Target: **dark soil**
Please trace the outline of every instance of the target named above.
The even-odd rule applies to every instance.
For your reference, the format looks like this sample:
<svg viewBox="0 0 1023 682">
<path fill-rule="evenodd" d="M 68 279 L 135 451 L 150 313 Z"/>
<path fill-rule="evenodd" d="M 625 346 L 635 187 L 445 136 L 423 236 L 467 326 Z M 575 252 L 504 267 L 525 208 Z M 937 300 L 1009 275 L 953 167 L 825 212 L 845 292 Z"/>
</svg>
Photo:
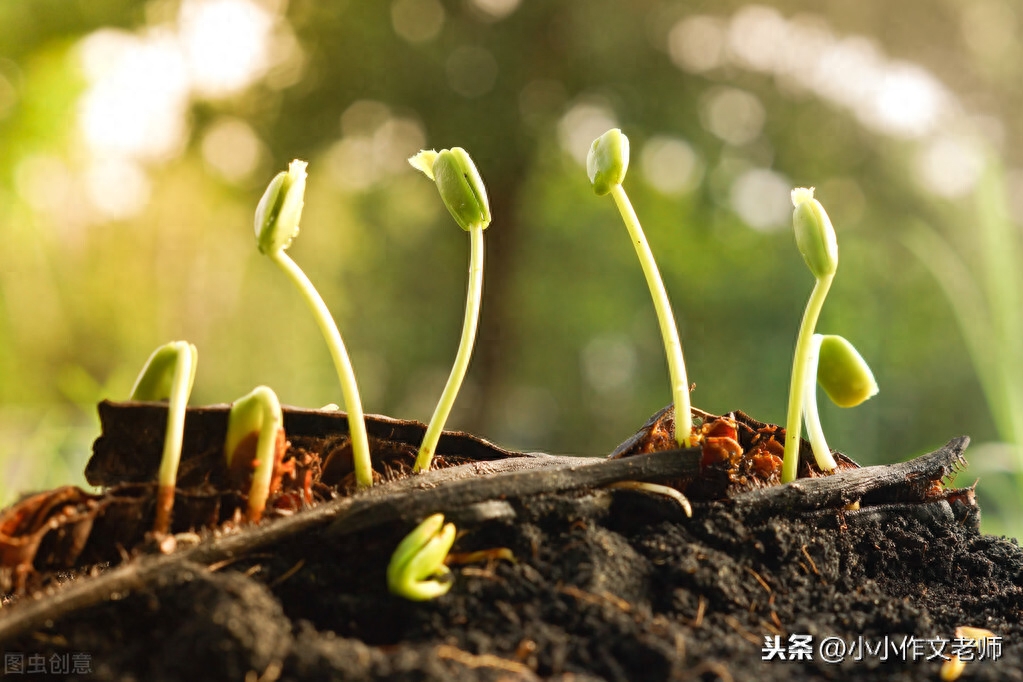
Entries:
<svg viewBox="0 0 1023 682">
<path fill-rule="evenodd" d="M 405 479 L 399 457 L 380 470 L 394 480 L 369 492 L 332 500 L 327 486 L 317 490 L 321 503 L 296 513 L 282 507 L 256 529 L 237 524 L 223 501 L 198 545 L 179 535 L 177 551 L 165 556 L 143 538 L 107 558 L 108 568 L 89 567 L 88 553 L 119 544 L 92 537 L 100 527 L 76 525 L 77 544 L 42 538 L 48 562 L 69 558 L 69 545 L 77 549 L 72 569 L 60 574 L 35 562 L 26 578 L 29 594 L 11 594 L 0 612 L 1 665 L 22 661 L 28 678 L 30 656 L 50 672 L 74 655 L 82 679 L 421 680 L 940 679 L 932 645 L 949 655 L 957 626 L 983 627 L 1001 637 L 1000 657 L 968 663 L 962 679 L 1023 680 L 1023 552 L 1016 542 L 979 534 L 972 492 L 943 489 L 935 483 L 955 469 L 965 440 L 954 441 L 942 452 L 895 467 L 856 469 L 787 486 L 770 486 L 766 461 L 731 461 L 726 443 L 695 451 L 644 454 L 643 439 L 630 439 L 613 460 L 589 461 L 507 453 L 479 439 L 453 433 L 441 442 L 451 464 L 478 462 Z M 455 586 L 435 601 L 414 603 L 389 595 L 383 576 L 397 542 L 426 514 L 442 510 L 461 532 L 450 557 Z M 91 470 L 122 484 L 152 477 L 152 433 L 133 444 L 135 456 L 127 459 L 101 438 Z M 672 481 L 693 500 L 692 519 L 670 498 L 599 485 L 629 478 Z M 377 440 L 417 442 L 420 426 L 383 420 L 370 428 Z M 762 660 L 775 636 L 788 659 L 790 636 L 810 636 L 809 660 Z M 769 454 L 774 446 L 757 447 L 757 424 L 751 420 L 747 435 L 735 434 L 745 453 Z M 845 661 L 824 661 L 821 647 L 835 646 L 842 639 Z M 192 432 L 194 452 L 210 458 L 211 445 Z M 290 417 L 289 435 L 299 421 L 327 419 L 304 412 Z M 664 423 L 646 427 L 646 443 Z M 335 472 L 340 490 L 346 474 L 342 465 Z M 103 533 L 124 531 L 121 519 Z M 217 486 L 202 475 L 194 485 Z M 844 508 L 858 498 L 860 510 Z M 143 516 L 151 502 L 135 507 Z"/>
</svg>

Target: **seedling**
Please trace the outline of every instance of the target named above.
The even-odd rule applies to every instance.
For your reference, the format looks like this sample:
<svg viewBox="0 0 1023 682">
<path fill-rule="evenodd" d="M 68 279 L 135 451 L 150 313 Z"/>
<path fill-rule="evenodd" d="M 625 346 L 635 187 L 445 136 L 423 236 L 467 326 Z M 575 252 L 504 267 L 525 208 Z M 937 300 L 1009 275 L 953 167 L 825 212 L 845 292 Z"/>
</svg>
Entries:
<svg viewBox="0 0 1023 682">
<path fill-rule="evenodd" d="M 194 380 L 197 363 L 197 350 L 195 346 L 184 341 L 174 341 L 159 347 L 151 355 L 137 378 L 131 393 L 131 399 L 139 401 L 169 401 L 164 446 L 159 471 L 155 518 L 153 531 L 156 536 L 165 535 L 169 530 L 173 507 L 178 466 L 180 461 L 187 404 Z"/>
<path fill-rule="evenodd" d="M 807 383 L 808 366 L 811 353 L 811 342 L 820 312 L 836 271 L 838 262 L 837 240 L 830 219 L 819 202 L 813 198 L 813 188 L 798 188 L 791 191 L 791 196 L 794 206 L 793 221 L 797 245 L 816 281 L 802 319 L 798 335 L 790 384 L 782 474 L 782 482 L 790 482 L 796 478 L 798 471 L 801 417 Z"/>
<path fill-rule="evenodd" d="M 413 601 L 424 601 L 440 597 L 450 590 L 452 583 L 450 571 L 445 564 L 444 560 L 455 540 L 456 529 L 453 523 L 445 524 L 443 515 L 438 513 L 430 516 L 422 522 L 400 542 L 393 555 L 387 569 L 387 581 L 389 592 Z"/>
<path fill-rule="evenodd" d="M 611 194 L 626 225 L 640 261 L 654 304 L 666 353 L 675 411 L 675 436 L 680 447 L 689 447 L 693 444 L 692 431 L 692 415 L 688 383 L 679 336 L 669 300 L 652 253 L 637 216 L 622 185 L 629 164 L 629 140 L 619 129 L 611 129 L 594 141 L 587 156 L 587 172 L 594 190 L 598 196 Z"/>
<path fill-rule="evenodd" d="M 307 162 L 294 160 L 287 171 L 282 171 L 270 183 L 259 203 L 255 215 L 255 232 L 259 250 L 280 267 L 293 282 L 310 308 L 327 344 L 337 372 L 347 413 L 348 423 L 352 446 L 356 483 L 359 488 L 371 487 L 373 481 L 371 460 L 363 410 L 354 374 L 349 357 L 337 326 L 324 302 L 309 279 L 299 267 L 285 252 L 298 232 L 304 200 Z"/>
<path fill-rule="evenodd" d="M 259 386 L 250 393 L 234 402 L 229 413 L 228 424 L 224 450 L 228 468 L 233 473 L 246 474 L 251 471 L 251 484 L 248 498 L 247 517 L 251 522 L 259 522 L 270 492 L 273 471 L 286 446 L 281 406 L 275 392 L 267 386 Z"/>
<path fill-rule="evenodd" d="M 444 427 L 465 376 L 474 346 L 482 296 L 484 251 L 483 244 L 483 233 L 490 223 L 491 217 L 486 191 L 481 176 L 465 149 L 456 147 L 439 151 L 424 150 L 409 159 L 410 164 L 435 182 L 445 205 L 459 226 L 470 234 L 470 258 L 466 308 L 461 337 L 455 361 L 425 434 L 414 467 L 415 472 L 428 470 Z"/>
<path fill-rule="evenodd" d="M 804 392 L 803 414 L 807 429 L 807 433 L 818 467 L 824 472 L 834 470 L 837 465 L 826 442 L 820 422 L 816 398 L 816 383 L 820 383 L 831 400 L 840 407 L 855 407 L 878 393 L 878 387 L 870 368 L 852 344 L 840 336 L 814 334 L 811 340 Z"/>
<path fill-rule="evenodd" d="M 966 626 L 956 627 L 953 643 L 953 654 L 943 662 L 939 672 L 940 679 L 944 682 L 952 682 L 960 677 L 966 666 L 966 661 L 983 660 L 996 646 L 1000 646 L 1000 637 L 988 629 Z"/>
</svg>

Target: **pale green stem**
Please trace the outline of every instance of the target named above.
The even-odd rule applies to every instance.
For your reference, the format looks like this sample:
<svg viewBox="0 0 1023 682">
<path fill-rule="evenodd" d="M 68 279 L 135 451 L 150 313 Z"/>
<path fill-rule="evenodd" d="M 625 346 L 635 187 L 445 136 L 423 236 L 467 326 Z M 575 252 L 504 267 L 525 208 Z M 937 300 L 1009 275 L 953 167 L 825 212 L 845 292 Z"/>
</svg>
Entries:
<svg viewBox="0 0 1023 682">
<path fill-rule="evenodd" d="M 619 184 L 611 187 L 611 193 L 622 216 L 638 256 L 651 293 L 665 347 L 675 411 L 675 423 L 676 439 L 680 447 L 691 447 L 692 416 L 688 383 L 679 336 L 669 300 L 652 253 L 637 216 L 623 187 Z"/>
<path fill-rule="evenodd" d="M 264 387 L 257 390 L 262 417 L 256 452 L 257 465 L 253 473 L 248 502 L 249 520 L 257 520 L 261 515 L 265 507 L 276 458 L 278 435 L 283 423 L 279 409 L 274 408 L 277 398 L 270 389 Z"/>
<path fill-rule="evenodd" d="M 825 439 L 819 416 L 817 401 L 817 375 L 820 349 L 823 338 L 820 334 L 813 334 L 811 339 L 804 386 L 803 414 L 807 430 L 807 435 L 819 468 L 823 471 L 832 471 L 838 466 Z"/>
<path fill-rule="evenodd" d="M 353 451 L 353 460 L 357 487 L 364 488 L 372 486 L 372 466 L 363 410 L 350 360 L 339 331 L 326 305 L 308 278 L 293 260 L 282 250 L 269 254 L 271 259 L 278 264 L 293 281 L 312 310 L 317 323 L 322 333 L 328 341 L 328 347 L 337 372 L 347 413 L 347 418 Z"/>
<path fill-rule="evenodd" d="M 474 347 L 482 295 L 484 249 L 483 226 L 470 227 L 470 250 L 469 279 L 462 335 L 454 364 L 426 432 L 414 466 L 414 471 L 419 472 L 428 470 L 444 427 L 466 373 Z"/>
<path fill-rule="evenodd" d="M 818 279 L 812 292 L 802 319 L 797 340 L 790 385 L 782 475 L 782 483 L 794 481 L 798 474 L 799 450 L 801 431 L 801 417 L 807 370 L 807 360 L 810 350 L 810 345 L 818 318 L 834 276 L 830 274 Z"/>
<path fill-rule="evenodd" d="M 158 475 L 159 486 L 173 488 L 176 484 L 177 472 L 181 454 L 185 419 L 191 386 L 193 357 L 186 344 L 182 343 L 177 356 L 169 399 L 167 424 L 162 457 Z"/>
</svg>

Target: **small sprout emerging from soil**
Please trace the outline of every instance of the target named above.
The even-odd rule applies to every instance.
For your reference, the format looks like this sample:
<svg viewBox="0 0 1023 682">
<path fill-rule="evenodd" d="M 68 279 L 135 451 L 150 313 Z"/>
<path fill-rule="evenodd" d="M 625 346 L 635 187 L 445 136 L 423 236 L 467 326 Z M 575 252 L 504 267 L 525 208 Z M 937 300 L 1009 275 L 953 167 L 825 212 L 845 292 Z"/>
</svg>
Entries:
<svg viewBox="0 0 1023 682">
<path fill-rule="evenodd" d="M 255 232 L 259 249 L 280 267 L 293 282 L 312 311 L 315 319 L 326 341 L 338 375 L 346 408 L 352 446 L 356 482 L 359 488 L 371 487 L 373 481 L 372 466 L 363 410 L 352 366 L 340 333 L 326 305 L 306 275 L 285 252 L 298 232 L 304 200 L 306 180 L 306 161 L 293 160 L 286 171 L 282 171 L 272 180 L 259 203 L 255 215 Z"/>
<path fill-rule="evenodd" d="M 652 253 L 637 216 L 622 185 L 628 168 L 629 158 L 629 140 L 619 129 L 611 129 L 593 142 L 587 158 L 587 172 L 597 196 L 611 194 L 626 225 L 640 261 L 652 297 L 665 347 L 670 376 L 675 412 L 675 437 L 680 447 L 692 447 L 692 414 L 688 383 L 679 336 L 669 300 Z"/>
<path fill-rule="evenodd" d="M 484 250 L 483 233 L 490 223 L 491 217 L 485 187 L 476 166 L 464 149 L 457 147 L 438 152 L 425 149 L 409 159 L 410 164 L 435 181 L 442 200 L 459 226 L 470 234 L 469 279 L 463 329 L 454 364 L 425 434 L 414 467 L 415 472 L 428 470 L 444 427 L 465 376 L 471 357 L 475 341 L 482 295 Z"/>
<path fill-rule="evenodd" d="M 273 390 L 265 386 L 259 386 L 250 393 L 234 402 L 229 413 L 227 433 L 225 440 L 225 456 L 229 470 L 244 476 L 251 472 L 251 484 L 248 499 L 247 519 L 254 523 L 260 520 L 269 495 L 274 467 L 285 447 L 282 410 L 277 396 Z"/>
<path fill-rule="evenodd" d="M 813 334 L 811 341 L 804 391 L 803 413 L 809 439 L 819 468 L 824 472 L 834 470 L 837 465 L 827 444 L 820 421 L 816 397 L 816 383 L 820 384 L 832 401 L 840 407 L 855 407 L 878 393 L 878 386 L 868 365 L 853 345 L 841 336 Z"/>
<path fill-rule="evenodd" d="M 165 535 L 169 531 L 173 505 L 178 466 L 180 461 L 187 403 L 193 385 L 197 363 L 197 350 L 195 346 L 184 341 L 175 341 L 161 346 L 154 351 L 137 378 L 130 399 L 140 401 L 169 401 L 167 422 L 164 445 L 158 477 L 156 513 L 153 529 L 155 536 Z"/>
<path fill-rule="evenodd" d="M 972 643 L 980 653 L 987 649 L 990 640 L 997 641 L 999 637 L 989 630 L 975 627 L 962 626 L 956 628 L 955 633 L 956 637 L 955 646 L 963 645 L 968 646 Z M 956 653 L 944 661 L 940 669 L 940 679 L 944 682 L 952 682 L 960 677 L 966 666 L 966 660 L 973 660 L 978 657 L 971 655 L 964 659 L 960 654 Z"/>
<path fill-rule="evenodd" d="M 444 561 L 455 540 L 456 529 L 453 523 L 445 524 L 443 515 L 438 513 L 430 516 L 423 521 L 400 542 L 393 555 L 387 569 L 387 581 L 389 592 L 413 601 L 424 601 L 440 597 L 449 591 L 452 585 L 451 574 Z"/>
<path fill-rule="evenodd" d="M 796 478 L 798 470 L 801 416 L 806 388 L 812 337 L 822 306 L 832 282 L 838 263 L 837 241 L 830 219 L 819 202 L 813 198 L 813 188 L 797 188 L 792 191 L 792 201 L 794 205 L 793 220 L 797 245 L 816 281 L 802 319 L 797 339 L 790 385 L 782 475 L 781 482 L 790 482 Z"/>
</svg>

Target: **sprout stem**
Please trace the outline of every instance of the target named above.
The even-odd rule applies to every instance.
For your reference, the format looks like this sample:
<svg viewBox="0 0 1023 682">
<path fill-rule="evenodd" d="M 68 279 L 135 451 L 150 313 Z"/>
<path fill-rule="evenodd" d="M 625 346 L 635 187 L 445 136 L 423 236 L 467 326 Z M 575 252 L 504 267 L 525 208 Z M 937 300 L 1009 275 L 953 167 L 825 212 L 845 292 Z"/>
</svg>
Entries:
<svg viewBox="0 0 1023 682">
<path fill-rule="evenodd" d="M 679 336 L 669 300 L 652 253 L 637 216 L 622 185 L 614 184 L 610 191 L 626 225 L 640 261 L 651 293 L 666 351 L 675 410 L 675 436 L 680 447 L 691 447 L 692 416 L 688 382 L 684 364 Z"/>
<path fill-rule="evenodd" d="M 428 470 L 447 419 L 450 413 L 469 365 L 475 341 L 481 304 L 483 280 L 484 242 L 483 236 L 484 226 L 476 225 L 469 228 L 470 238 L 470 256 L 467 298 L 462 334 L 455 361 L 441 396 L 431 419 L 416 460 L 414 468 L 415 473 Z"/>
<path fill-rule="evenodd" d="M 169 400 L 164 444 L 158 476 L 155 517 L 153 531 L 155 535 L 164 535 L 169 531 L 174 501 L 178 466 L 180 461 L 187 404 L 194 380 L 197 354 L 195 347 L 184 341 L 175 341 L 160 347 L 150 357 L 137 379 L 131 395 L 133 400 L 157 401 Z"/>
<path fill-rule="evenodd" d="M 338 329 L 326 305 L 306 275 L 282 248 L 267 254 L 271 259 L 281 267 L 297 287 L 311 309 L 321 332 L 328 341 L 328 347 L 337 372 L 347 413 L 347 418 L 353 451 L 353 458 L 356 482 L 359 488 L 370 488 L 373 482 L 372 467 L 364 414 L 351 362 Z"/>
<path fill-rule="evenodd" d="M 837 465 L 825 438 L 820 420 L 816 396 L 818 367 L 821 344 L 824 337 L 819 334 L 813 334 L 811 338 L 805 372 L 803 404 L 803 415 L 807 430 L 807 435 L 819 468 L 824 471 L 830 471 L 835 469 Z"/>
<path fill-rule="evenodd" d="M 798 334 L 790 385 L 782 475 L 781 482 L 786 483 L 796 479 L 798 472 L 799 450 L 801 431 L 801 417 L 804 393 L 807 383 L 807 358 L 810 351 L 810 346 L 818 318 L 834 276 L 833 272 L 817 279 L 803 316 Z M 816 379 L 815 371 L 812 380 Z"/>
<path fill-rule="evenodd" d="M 225 452 L 228 469 L 245 475 L 251 470 L 251 480 L 248 498 L 247 519 L 254 523 L 260 520 L 268 498 L 275 468 L 283 456 L 286 446 L 282 412 L 279 401 L 273 390 L 266 386 L 259 386 L 247 395 L 235 401 L 229 413 L 228 426 L 225 442 Z"/>
</svg>

